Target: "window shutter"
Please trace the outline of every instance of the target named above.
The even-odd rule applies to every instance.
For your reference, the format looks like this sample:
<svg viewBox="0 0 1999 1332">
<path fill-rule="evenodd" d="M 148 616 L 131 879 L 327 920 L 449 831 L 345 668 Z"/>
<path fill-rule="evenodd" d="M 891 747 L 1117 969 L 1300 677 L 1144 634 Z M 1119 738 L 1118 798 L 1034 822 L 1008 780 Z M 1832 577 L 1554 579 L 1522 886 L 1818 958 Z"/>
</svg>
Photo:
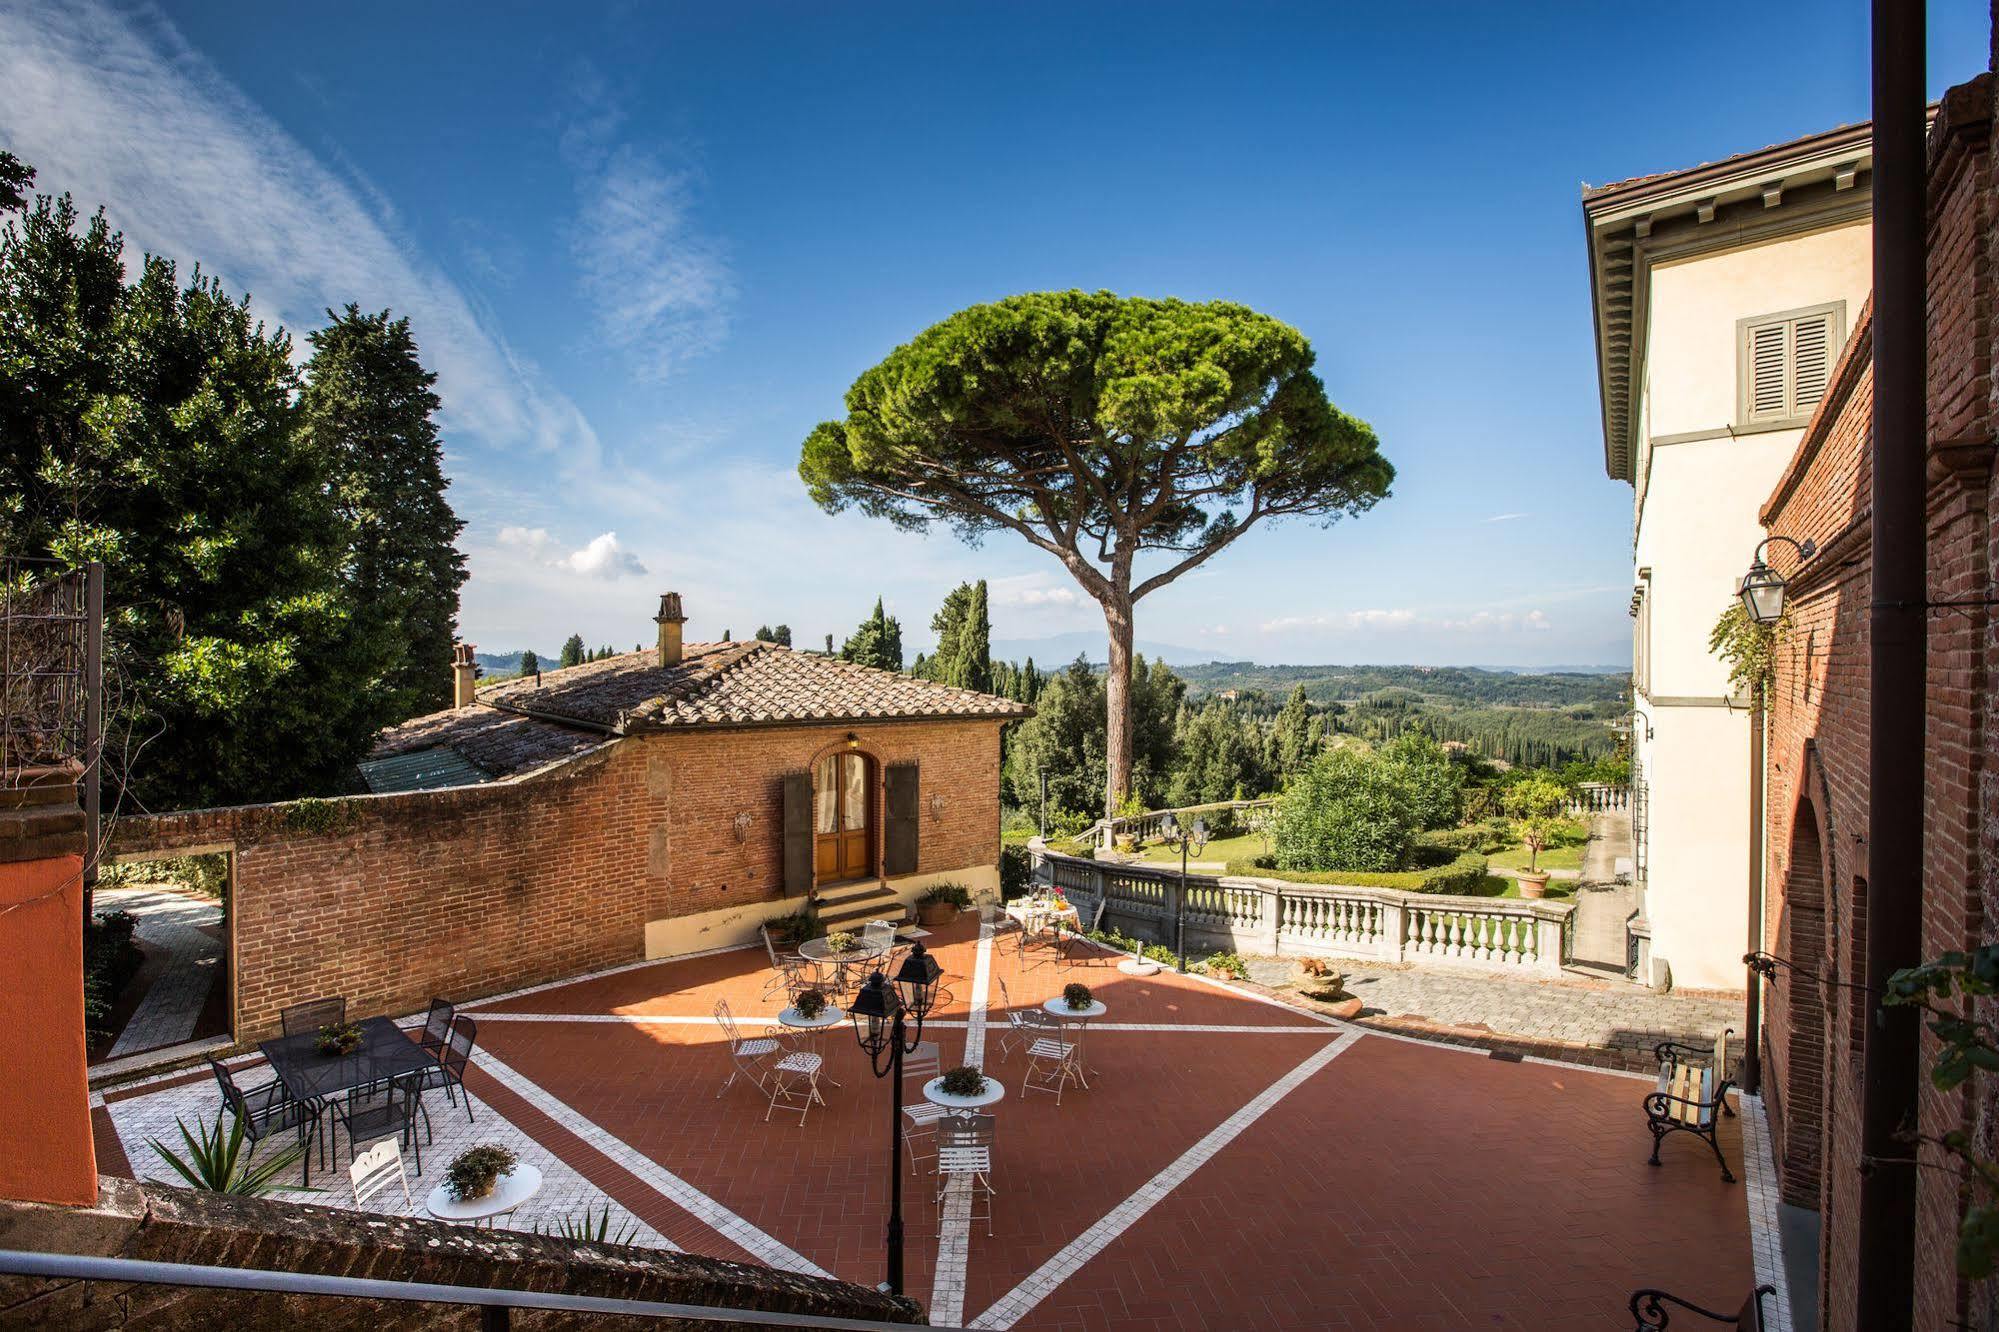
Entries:
<svg viewBox="0 0 1999 1332">
<path fill-rule="evenodd" d="M 1749 401 L 1751 419 L 1787 415 L 1786 357 L 1787 327 L 1784 323 L 1772 323 L 1751 328 L 1749 336 L 1750 386 Z"/>
<path fill-rule="evenodd" d="M 787 773 L 781 778 L 783 889 L 787 895 L 807 895 L 813 886 L 814 852 L 812 789 L 810 772 Z"/>
<path fill-rule="evenodd" d="M 886 816 L 884 859 L 884 875 L 905 875 L 914 873 L 917 869 L 920 821 L 918 811 L 919 769 L 916 763 L 888 765 L 884 773 Z"/>
<path fill-rule="evenodd" d="M 1826 393 L 1832 364 L 1832 344 L 1831 313 L 1823 313 L 1798 320 L 1793 324 L 1794 414 L 1810 414 Z"/>
</svg>

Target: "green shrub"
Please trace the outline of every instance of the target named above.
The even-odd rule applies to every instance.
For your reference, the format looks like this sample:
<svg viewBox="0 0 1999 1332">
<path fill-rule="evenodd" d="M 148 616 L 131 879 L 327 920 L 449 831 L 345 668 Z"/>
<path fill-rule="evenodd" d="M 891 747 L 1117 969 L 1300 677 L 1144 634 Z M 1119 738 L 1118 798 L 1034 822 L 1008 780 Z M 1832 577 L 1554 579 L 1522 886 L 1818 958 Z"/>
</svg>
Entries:
<svg viewBox="0 0 1999 1332">
<path fill-rule="evenodd" d="M 951 880 L 935 884 L 925 889 L 916 899 L 918 905 L 948 903 L 962 910 L 970 908 L 973 904 L 972 894 L 966 885 Z"/>
<path fill-rule="evenodd" d="M 1418 833 L 1414 840 L 1416 847 L 1433 847 L 1456 853 L 1470 851 L 1490 855 L 1510 848 L 1514 843 L 1512 826 L 1506 820 L 1493 818 L 1455 828 L 1434 830 Z"/>
<path fill-rule="evenodd" d="M 782 947 L 794 947 L 817 936 L 819 931 L 815 912 L 809 905 L 795 912 L 772 918 L 765 923 L 773 944 Z"/>
<path fill-rule="evenodd" d="M 452 1161 L 445 1174 L 443 1185 L 449 1197 L 460 1201 L 483 1196 L 490 1191 L 499 1176 L 512 1170 L 517 1163 L 517 1156 L 513 1151 L 497 1144 L 487 1143 L 469 1148 Z"/>
<path fill-rule="evenodd" d="M 97 913 L 86 925 L 84 932 L 85 985 L 85 1026 L 90 1035 L 107 1036 L 106 1023 L 120 996 L 144 961 L 143 953 L 133 939 L 137 919 L 128 911 Z"/>
<path fill-rule="evenodd" d="M 1325 754 L 1299 776 L 1282 803 L 1275 831 L 1275 865 L 1288 870 L 1390 872 L 1403 864 L 1417 826 L 1416 803 L 1403 768 L 1350 745 Z"/>
<path fill-rule="evenodd" d="M 1237 954 L 1230 952 L 1213 954 L 1202 963 L 1210 974 L 1219 977 L 1246 980 L 1249 974 L 1246 962 Z"/>
<path fill-rule="evenodd" d="M 1456 826 L 1462 817 L 1464 772 L 1435 739 L 1422 730 L 1410 729 L 1403 732 L 1379 751 L 1380 761 L 1399 770 L 1416 826 L 1425 829 L 1446 829 Z"/>
<path fill-rule="evenodd" d="M 1001 848 L 999 864 L 1000 885 L 1002 900 L 1012 900 L 1026 894 L 1032 877 L 1032 864 L 1030 855 L 1023 846 L 1006 845 Z"/>
<path fill-rule="evenodd" d="M 1415 868 L 1389 872 L 1331 871 L 1300 871 L 1284 869 L 1273 864 L 1273 857 L 1263 856 L 1228 863 L 1226 873 L 1237 876 L 1273 878 L 1289 882 L 1335 886 L 1390 888 L 1440 895 L 1477 895 L 1487 874 L 1487 857 L 1475 852 L 1466 852 Z"/>
</svg>

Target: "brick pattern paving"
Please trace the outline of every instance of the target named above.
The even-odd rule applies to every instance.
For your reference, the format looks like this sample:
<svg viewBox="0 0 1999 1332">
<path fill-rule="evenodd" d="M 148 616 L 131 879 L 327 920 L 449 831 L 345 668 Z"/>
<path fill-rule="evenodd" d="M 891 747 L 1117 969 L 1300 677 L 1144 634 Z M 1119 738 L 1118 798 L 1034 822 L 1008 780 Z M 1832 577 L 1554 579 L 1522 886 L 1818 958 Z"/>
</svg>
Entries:
<svg viewBox="0 0 1999 1332">
<path fill-rule="evenodd" d="M 953 996 L 925 1037 L 941 1041 L 947 1067 L 972 1051 L 1004 1086 L 994 1152 L 994 1232 L 935 1201 L 934 1177 L 904 1168 L 908 1290 L 940 1321 L 987 1328 L 1068 1329 L 1246 1326 L 1363 1328 L 1614 1327 L 1631 1288 L 1657 1283 L 1718 1304 L 1741 1298 L 1753 1271 L 1745 1187 L 1724 1185 L 1698 1143 L 1668 1143 L 1661 1169 L 1647 1167 L 1640 1078 L 1564 1065 L 1503 1060 L 1349 1026 L 1245 988 L 1171 974 L 1127 978 L 1094 951 L 1058 962 L 1003 933 L 983 947 L 970 915 L 932 937 Z M 807 1117 L 764 1118 L 763 1098 L 743 1082 L 716 1096 L 730 1065 L 711 1007 L 726 997 L 752 1033 L 770 1021 L 761 951 L 633 967 L 474 1006 L 483 1043 L 471 1077 L 483 1129 L 518 1134 L 575 1201 L 604 1199 L 648 1225 L 648 1239 L 715 1256 L 804 1265 L 868 1284 L 881 1279 L 890 1099 L 844 1026 L 812 1038 L 835 1085 Z M 1073 979 L 1089 983 L 1111 1011 L 1088 1030 L 1091 1089 L 1022 1095 L 1022 1055 L 1000 1056 L 1000 981 L 1018 1006 L 1040 1005 Z M 172 1104 L 213 1109 L 213 1084 L 186 1076 L 112 1094 L 107 1108 L 133 1161 L 136 1132 Z M 440 1115 L 438 1147 L 425 1154 L 433 1177 L 451 1152 Z M 1729 1120 L 1721 1141 L 1732 1162 L 1742 1160 L 1741 1129 Z"/>
<path fill-rule="evenodd" d="M 153 886 L 99 890 L 94 897 L 98 911 L 128 911 L 136 917 L 135 937 L 150 950 L 166 954 L 157 978 L 140 1000 L 106 1056 L 110 1059 L 180 1043 L 192 1038 L 210 993 L 220 976 L 225 947 L 216 933 L 222 922 L 221 906 L 217 900 Z"/>
</svg>

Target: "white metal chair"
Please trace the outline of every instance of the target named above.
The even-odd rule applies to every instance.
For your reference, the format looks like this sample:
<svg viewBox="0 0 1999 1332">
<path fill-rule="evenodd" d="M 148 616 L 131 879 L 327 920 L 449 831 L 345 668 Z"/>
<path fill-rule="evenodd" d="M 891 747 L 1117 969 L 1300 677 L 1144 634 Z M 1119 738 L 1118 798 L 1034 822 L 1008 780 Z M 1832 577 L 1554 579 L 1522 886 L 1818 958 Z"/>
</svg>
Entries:
<svg viewBox="0 0 1999 1332">
<path fill-rule="evenodd" d="M 1039 1090 L 1054 1093 L 1058 1107 L 1063 1090 L 1072 1083 L 1083 1081 L 1076 1044 L 1051 1037 L 1039 1037 L 1027 1046 L 1028 1066 L 1023 1079 L 1023 1091 Z"/>
<path fill-rule="evenodd" d="M 864 942 L 885 952 L 895 944 L 895 925 L 887 920 L 878 919 L 867 922 L 863 928 L 862 935 Z"/>
<path fill-rule="evenodd" d="M 800 1113 L 801 1128 L 813 1102 L 824 1103 L 818 1088 L 818 1076 L 823 1063 L 822 1056 L 816 1053 L 794 1050 L 784 1054 L 765 1071 L 770 1099 L 766 1114 L 767 1124 L 777 1107 Z M 773 1042 L 781 1044 L 779 1031 L 773 1029 L 770 1034 Z"/>
<path fill-rule="evenodd" d="M 951 1185 L 955 1180 L 964 1179 L 972 1194 L 972 1208 L 968 1220 L 981 1219 L 977 1210 L 979 1196 L 983 1193 L 989 1236 L 993 1234 L 993 1199 L 996 1193 L 991 1181 L 992 1165 L 991 1156 L 995 1119 L 988 1112 L 940 1117 L 936 1131 L 939 1185 L 937 1195 L 940 1212 Z"/>
<path fill-rule="evenodd" d="M 405 1197 L 406 1210 L 414 1208 L 397 1138 L 390 1137 L 382 1140 L 353 1159 L 349 1168 L 350 1181 L 356 1206 L 364 1205 L 375 1195 L 388 1189 L 391 1184 L 399 1184 Z"/>
<path fill-rule="evenodd" d="M 905 1120 L 904 1139 L 909 1148 L 912 1174 L 916 1174 L 919 1161 L 936 1157 L 936 1134 L 938 1122 L 951 1113 L 947 1108 L 928 1101 L 905 1103 L 901 1110 Z"/>
<path fill-rule="evenodd" d="M 1002 1005 L 1007 1024 L 1000 1037 L 1000 1057 L 1004 1060 L 1016 1046 L 1026 1047 L 1038 1039 L 1055 1035 L 1059 1032 L 1059 1024 L 1053 1016 L 1038 1008 L 1015 1009 L 1003 979 L 995 977 L 1000 989 Z"/>
<path fill-rule="evenodd" d="M 713 1011 L 729 1045 L 732 1070 L 716 1094 L 718 1099 L 733 1083 L 738 1076 L 745 1077 L 762 1091 L 768 1090 L 765 1064 L 780 1052 L 782 1043 L 771 1037 L 742 1038 L 727 1000 L 719 999 Z"/>
</svg>

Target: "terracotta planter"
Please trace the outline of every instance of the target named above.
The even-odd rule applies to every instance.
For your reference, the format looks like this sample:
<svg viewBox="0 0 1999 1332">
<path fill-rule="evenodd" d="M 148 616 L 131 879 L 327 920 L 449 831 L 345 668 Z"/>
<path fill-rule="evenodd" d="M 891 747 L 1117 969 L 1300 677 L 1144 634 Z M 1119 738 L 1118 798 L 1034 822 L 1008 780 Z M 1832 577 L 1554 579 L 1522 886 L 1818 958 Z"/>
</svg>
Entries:
<svg viewBox="0 0 1999 1332">
<path fill-rule="evenodd" d="M 1130 854 L 1134 851 L 1136 843 L 1134 837 L 1129 834 L 1118 834 L 1114 839 L 1114 844 L 1117 851 L 1124 854 Z"/>
<path fill-rule="evenodd" d="M 1525 899 L 1543 899 L 1550 876 L 1547 872 L 1536 872 L 1522 871 L 1518 875 L 1521 897 Z"/>
<path fill-rule="evenodd" d="M 1359 1016 L 1363 1008 L 1363 1001 L 1356 997 L 1351 997 L 1328 1006 L 1328 1010 L 1332 1015 L 1340 1019 L 1351 1020 Z"/>
<path fill-rule="evenodd" d="M 920 902 L 917 907 L 918 922 L 925 927 L 950 923 L 959 913 L 959 908 L 949 901 Z"/>
</svg>

